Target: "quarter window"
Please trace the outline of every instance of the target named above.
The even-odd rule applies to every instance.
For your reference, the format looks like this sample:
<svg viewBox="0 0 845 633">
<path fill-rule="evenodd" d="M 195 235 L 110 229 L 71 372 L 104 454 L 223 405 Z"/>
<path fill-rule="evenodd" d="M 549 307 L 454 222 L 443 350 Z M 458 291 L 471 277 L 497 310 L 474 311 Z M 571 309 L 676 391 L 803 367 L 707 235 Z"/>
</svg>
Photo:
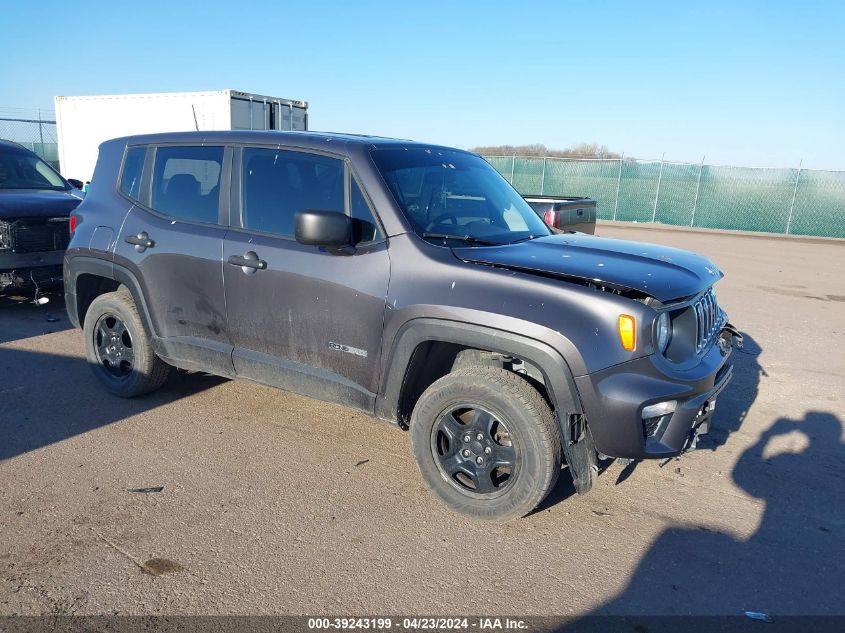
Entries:
<svg viewBox="0 0 845 633">
<path fill-rule="evenodd" d="M 303 210 L 327 210 L 344 212 L 344 165 L 341 160 L 320 155 L 300 152 L 255 148 L 246 148 L 243 152 L 243 168 L 242 181 L 243 226 L 248 229 L 285 236 L 294 236 L 294 215 Z"/>
<path fill-rule="evenodd" d="M 354 219 L 355 242 L 366 242 L 381 239 L 381 233 L 377 227 L 373 214 L 355 178 L 351 177 L 350 206 L 350 216 Z"/>
<path fill-rule="evenodd" d="M 146 151 L 146 147 L 134 147 L 127 150 L 125 158 L 121 178 L 120 190 L 126 195 L 134 199 L 138 199 L 140 191 L 141 178 Z"/>
<path fill-rule="evenodd" d="M 156 151 L 152 187 L 152 208 L 171 217 L 188 221 L 214 223 L 218 222 L 219 191 L 224 151 L 224 147 L 209 147 L 159 147 Z"/>
</svg>

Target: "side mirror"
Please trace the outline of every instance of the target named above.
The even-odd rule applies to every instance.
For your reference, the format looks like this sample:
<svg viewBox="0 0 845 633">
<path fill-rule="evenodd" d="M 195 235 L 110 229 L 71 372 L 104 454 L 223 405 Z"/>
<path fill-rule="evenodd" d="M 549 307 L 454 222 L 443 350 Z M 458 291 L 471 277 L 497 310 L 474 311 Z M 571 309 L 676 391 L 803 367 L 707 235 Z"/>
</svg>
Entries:
<svg viewBox="0 0 845 633">
<path fill-rule="evenodd" d="M 352 219 L 343 213 L 335 211 L 312 210 L 296 212 L 294 220 L 295 238 L 301 244 L 338 248 L 349 247 L 352 243 Z"/>
<path fill-rule="evenodd" d="M 83 189 L 84 184 L 81 180 L 70 178 L 69 178 L 65 180 L 70 184 L 76 189 L 81 190 Z"/>
</svg>

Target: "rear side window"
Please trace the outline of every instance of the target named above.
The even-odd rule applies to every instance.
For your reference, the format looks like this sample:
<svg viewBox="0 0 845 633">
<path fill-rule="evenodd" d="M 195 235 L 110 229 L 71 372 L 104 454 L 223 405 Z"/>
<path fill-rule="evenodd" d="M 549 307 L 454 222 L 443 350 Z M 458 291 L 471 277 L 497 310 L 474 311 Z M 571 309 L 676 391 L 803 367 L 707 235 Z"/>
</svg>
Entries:
<svg viewBox="0 0 845 633">
<path fill-rule="evenodd" d="M 152 186 L 152 208 L 166 215 L 183 220 L 217 224 L 218 216 L 220 182 L 224 151 L 223 147 L 206 147 L 160 147 L 156 149 Z"/>
<path fill-rule="evenodd" d="M 248 229 L 284 236 L 294 236 L 294 215 L 303 210 L 328 210 L 344 212 L 344 164 L 340 159 L 302 152 L 255 148 L 247 148 L 243 150 L 242 199 L 243 226 Z"/>
<path fill-rule="evenodd" d="M 120 190 L 126 195 L 134 199 L 139 199 L 141 179 L 144 161 L 146 153 L 146 147 L 134 147 L 128 149 L 126 153 L 121 177 Z"/>
</svg>

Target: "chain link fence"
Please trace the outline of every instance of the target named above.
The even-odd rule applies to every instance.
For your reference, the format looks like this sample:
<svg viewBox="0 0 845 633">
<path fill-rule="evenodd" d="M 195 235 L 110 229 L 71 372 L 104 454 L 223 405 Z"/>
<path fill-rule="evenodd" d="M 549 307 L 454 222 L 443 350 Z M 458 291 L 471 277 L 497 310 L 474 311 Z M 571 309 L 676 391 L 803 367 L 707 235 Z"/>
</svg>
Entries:
<svg viewBox="0 0 845 633">
<path fill-rule="evenodd" d="M 734 167 L 676 162 L 623 159 L 585 159 L 506 156 L 485 156 L 486 160 L 495 168 L 523 195 L 588 196 L 596 200 L 600 219 L 787 234 L 845 238 L 845 172 L 813 170 Z"/>
<path fill-rule="evenodd" d="M 0 108 L 0 139 L 15 141 L 33 151 L 57 170 L 59 169 L 57 137 L 55 117 L 51 111 L 7 108 Z"/>
</svg>

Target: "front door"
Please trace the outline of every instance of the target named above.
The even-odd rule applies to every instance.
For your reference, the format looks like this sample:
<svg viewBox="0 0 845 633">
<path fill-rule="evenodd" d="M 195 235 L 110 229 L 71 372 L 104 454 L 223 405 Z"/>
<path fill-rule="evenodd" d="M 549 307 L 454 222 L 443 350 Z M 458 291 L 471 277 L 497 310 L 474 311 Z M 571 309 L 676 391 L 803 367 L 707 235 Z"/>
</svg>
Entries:
<svg viewBox="0 0 845 633">
<path fill-rule="evenodd" d="M 244 148 L 233 170 L 233 227 L 224 240 L 223 253 L 225 294 L 229 331 L 234 345 L 233 362 L 238 376 L 330 401 L 341 402 L 371 411 L 378 383 L 379 356 L 390 266 L 387 245 L 363 192 L 342 159 L 324 154 L 264 148 Z M 294 213 L 307 209 L 337 210 L 353 216 L 360 240 L 353 253 L 334 253 L 318 247 L 301 245 L 294 238 Z"/>
</svg>

